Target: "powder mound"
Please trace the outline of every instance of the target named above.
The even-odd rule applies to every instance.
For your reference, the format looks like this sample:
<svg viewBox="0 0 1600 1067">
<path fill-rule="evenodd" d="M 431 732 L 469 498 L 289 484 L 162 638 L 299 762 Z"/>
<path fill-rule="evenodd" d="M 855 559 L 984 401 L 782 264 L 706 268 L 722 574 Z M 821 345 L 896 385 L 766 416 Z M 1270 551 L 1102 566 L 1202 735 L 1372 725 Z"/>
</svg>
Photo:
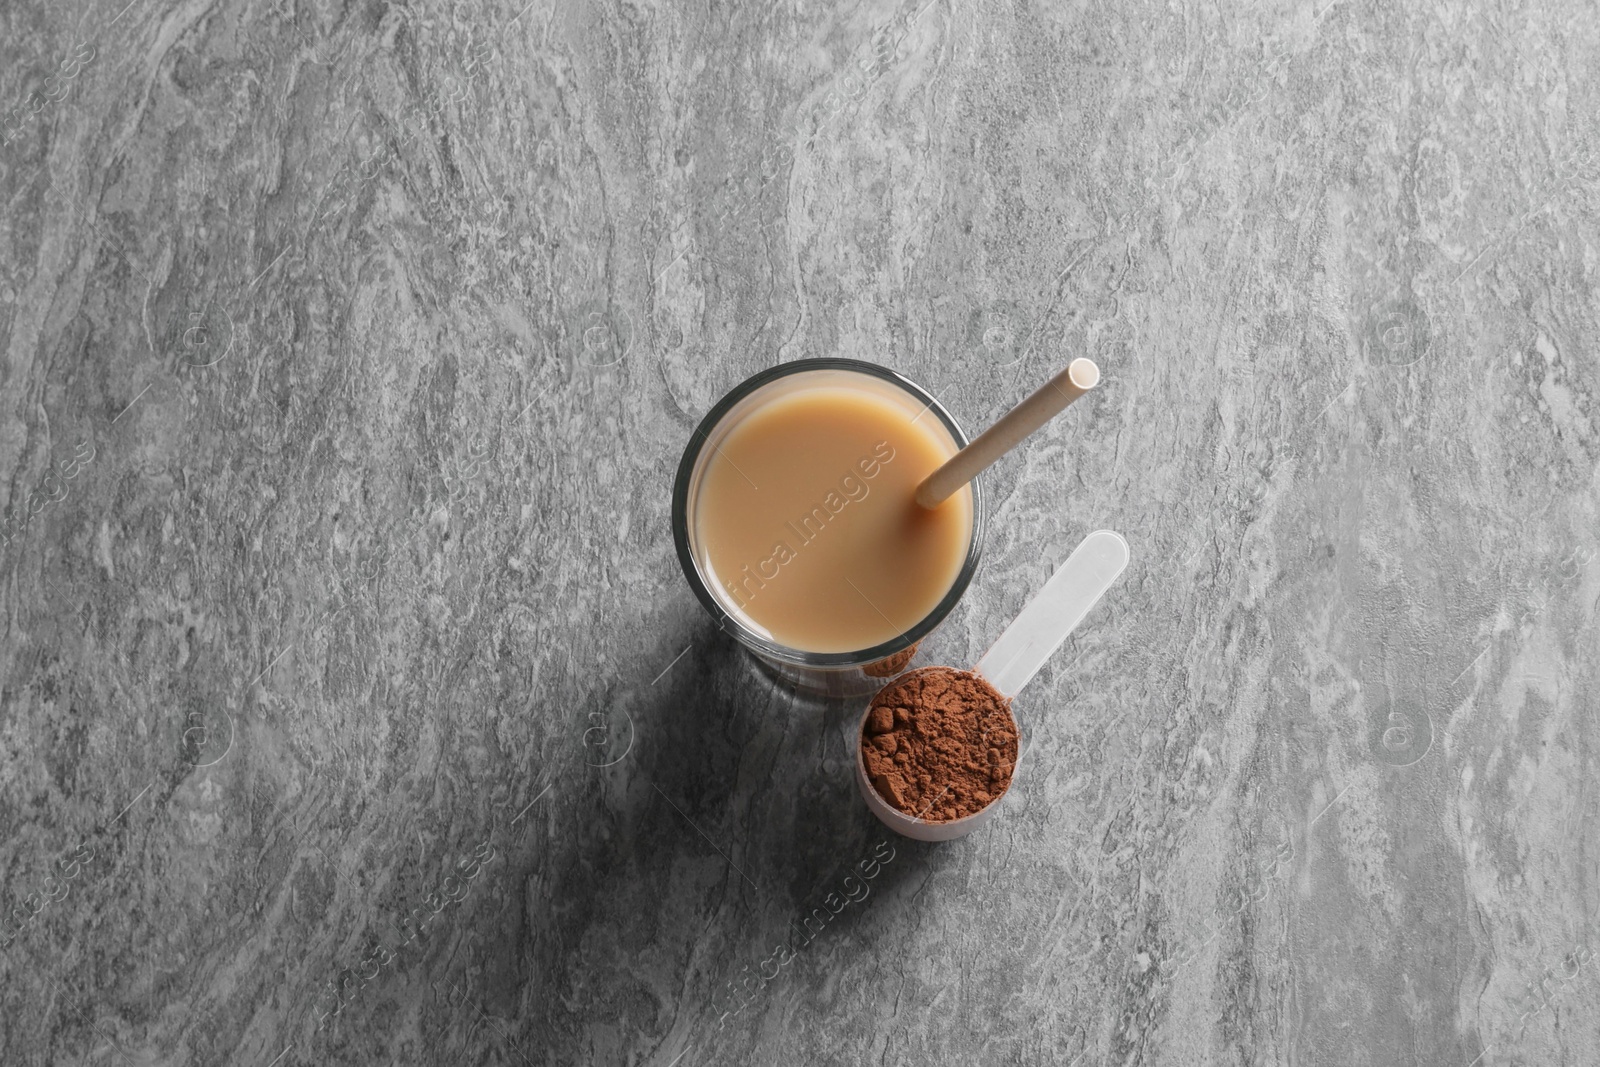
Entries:
<svg viewBox="0 0 1600 1067">
<path fill-rule="evenodd" d="M 861 736 L 862 753 L 869 779 L 882 798 L 902 813 L 934 822 L 949 821 L 979 812 L 1006 792 L 1018 755 L 1018 731 L 1007 700 L 980 675 L 947 667 L 926 667 L 905 674 L 881 690 L 872 701 Z"/>
</svg>

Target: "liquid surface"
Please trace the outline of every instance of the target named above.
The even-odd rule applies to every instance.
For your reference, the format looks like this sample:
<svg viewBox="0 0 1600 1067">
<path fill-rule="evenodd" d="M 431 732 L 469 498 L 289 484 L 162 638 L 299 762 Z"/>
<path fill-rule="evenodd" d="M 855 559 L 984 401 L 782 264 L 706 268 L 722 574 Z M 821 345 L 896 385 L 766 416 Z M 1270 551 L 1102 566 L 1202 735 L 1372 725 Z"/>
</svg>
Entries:
<svg viewBox="0 0 1600 1067">
<path fill-rule="evenodd" d="M 703 472 L 696 513 L 698 549 L 703 567 L 731 607 L 778 643 L 810 652 L 860 651 L 892 639 L 923 619 L 939 602 L 956 579 L 967 553 L 972 517 L 970 490 L 962 490 L 932 512 L 917 506 L 913 498 L 916 485 L 954 452 L 934 416 L 873 391 L 837 385 L 799 389 L 754 409 L 720 441 Z"/>
</svg>

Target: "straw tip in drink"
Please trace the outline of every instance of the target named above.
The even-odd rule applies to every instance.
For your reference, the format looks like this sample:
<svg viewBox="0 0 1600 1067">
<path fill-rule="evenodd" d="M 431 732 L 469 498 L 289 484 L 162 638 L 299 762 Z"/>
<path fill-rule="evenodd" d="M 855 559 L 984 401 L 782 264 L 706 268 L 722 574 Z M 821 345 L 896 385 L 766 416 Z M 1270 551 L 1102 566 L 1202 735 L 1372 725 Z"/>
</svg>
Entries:
<svg viewBox="0 0 1600 1067">
<path fill-rule="evenodd" d="M 1100 378 L 1100 372 L 1096 363 L 1089 358 L 1079 357 L 1070 363 L 1068 369 L 1068 377 L 1074 385 L 1081 389 L 1089 389 L 1096 386 Z"/>
</svg>

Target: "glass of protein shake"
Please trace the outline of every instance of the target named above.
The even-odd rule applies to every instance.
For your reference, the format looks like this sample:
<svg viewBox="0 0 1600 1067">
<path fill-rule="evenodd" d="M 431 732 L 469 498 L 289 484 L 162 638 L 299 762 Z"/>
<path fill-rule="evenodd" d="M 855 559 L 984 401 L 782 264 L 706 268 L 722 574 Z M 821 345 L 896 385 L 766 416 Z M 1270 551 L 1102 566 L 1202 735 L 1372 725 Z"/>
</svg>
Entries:
<svg viewBox="0 0 1600 1067">
<path fill-rule="evenodd" d="M 793 362 L 756 374 L 734 389 L 707 414 L 691 438 L 676 475 L 672 520 L 678 557 L 691 587 L 716 621 L 781 677 L 815 691 L 845 696 L 872 692 L 909 664 L 917 644 L 945 618 L 967 587 L 979 561 L 984 519 L 980 487 L 975 480 L 934 509 L 923 509 L 913 499 L 918 484 L 968 441 L 947 411 L 922 388 L 888 369 L 854 359 L 826 358 Z"/>
</svg>

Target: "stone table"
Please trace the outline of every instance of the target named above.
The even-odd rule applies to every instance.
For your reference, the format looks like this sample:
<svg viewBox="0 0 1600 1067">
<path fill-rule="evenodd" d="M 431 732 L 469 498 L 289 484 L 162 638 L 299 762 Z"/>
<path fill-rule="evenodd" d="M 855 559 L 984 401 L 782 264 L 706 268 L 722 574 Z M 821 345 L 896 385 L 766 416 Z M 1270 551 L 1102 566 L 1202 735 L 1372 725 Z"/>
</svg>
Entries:
<svg viewBox="0 0 1600 1067">
<path fill-rule="evenodd" d="M 1596 18 L 1590 5 L 1001 3 L 725 4 L 92 0 L 0 10 L 0 503 L 0 1063 L 145 1065 L 950 1063 L 1391 1065 L 1593 1064 L 1600 1055 L 1597 604 L 1600 589 Z M 969 663 L 1089 530 L 1122 531 L 1135 558 L 1119 584 L 1022 698 L 1035 760 L 990 828 L 946 846 L 889 839 L 854 792 L 850 737 L 860 706 L 776 686 L 711 624 L 679 575 L 667 524 L 671 473 L 695 423 L 732 384 L 777 362 L 837 353 L 886 364 L 930 387 L 968 428 L 982 427 L 1077 353 L 1101 363 L 1102 387 L 984 477 L 993 520 L 980 573 L 922 661 Z"/>
</svg>

